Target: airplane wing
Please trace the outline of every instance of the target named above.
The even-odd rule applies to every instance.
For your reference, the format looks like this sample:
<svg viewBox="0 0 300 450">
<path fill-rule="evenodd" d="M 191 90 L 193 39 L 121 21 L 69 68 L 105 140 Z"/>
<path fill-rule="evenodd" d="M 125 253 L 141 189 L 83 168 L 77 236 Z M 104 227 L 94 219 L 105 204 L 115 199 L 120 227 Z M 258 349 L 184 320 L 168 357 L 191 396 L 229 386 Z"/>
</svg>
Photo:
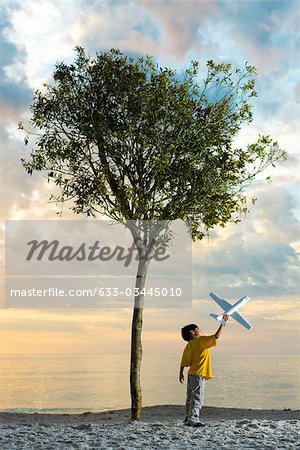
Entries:
<svg viewBox="0 0 300 450">
<path fill-rule="evenodd" d="M 251 329 L 252 327 L 252 326 L 241 314 L 236 311 L 230 316 L 247 329 Z"/>
<path fill-rule="evenodd" d="M 208 295 L 210 295 L 212 299 L 213 298 L 218 305 L 225 311 L 228 311 L 231 307 L 232 309 L 232 305 L 229 303 L 224 299 L 218 296 L 216 293 L 212 292 Z"/>
</svg>

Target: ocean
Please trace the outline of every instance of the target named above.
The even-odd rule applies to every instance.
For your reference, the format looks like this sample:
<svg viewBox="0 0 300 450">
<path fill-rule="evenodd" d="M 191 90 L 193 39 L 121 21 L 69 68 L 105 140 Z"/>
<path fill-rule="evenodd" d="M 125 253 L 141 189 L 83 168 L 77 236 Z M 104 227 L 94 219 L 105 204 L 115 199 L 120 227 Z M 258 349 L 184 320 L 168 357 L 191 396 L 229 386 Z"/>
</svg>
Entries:
<svg viewBox="0 0 300 450">
<path fill-rule="evenodd" d="M 82 355 L 63 354 L 59 355 L 1 355 L 0 374 L 1 385 L 0 394 L 0 411 L 59 413 L 80 413 L 88 411 L 96 412 L 126 408 L 130 408 L 129 373 L 129 355 L 120 355 L 86 354 Z M 214 355 L 213 362 L 214 378 L 206 382 L 205 406 L 269 409 L 300 409 L 300 358 L 296 356 L 251 356 L 223 355 Z M 186 387 L 178 382 L 179 355 L 161 355 L 145 354 L 143 358 L 142 375 L 143 405 L 184 404 Z"/>
</svg>

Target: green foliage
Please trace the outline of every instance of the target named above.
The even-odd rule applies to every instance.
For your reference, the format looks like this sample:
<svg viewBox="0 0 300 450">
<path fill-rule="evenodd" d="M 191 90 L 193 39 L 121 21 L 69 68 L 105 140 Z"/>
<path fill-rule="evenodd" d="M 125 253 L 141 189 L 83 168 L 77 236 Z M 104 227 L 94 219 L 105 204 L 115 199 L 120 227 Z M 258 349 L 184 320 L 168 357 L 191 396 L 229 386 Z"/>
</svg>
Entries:
<svg viewBox="0 0 300 450">
<path fill-rule="evenodd" d="M 165 220 L 182 219 L 190 222 L 193 239 L 201 239 L 215 224 L 223 226 L 229 221 L 239 221 L 240 213 L 247 210 L 243 187 L 253 180 L 257 174 L 286 155 L 269 136 L 260 136 L 257 141 L 243 149 L 233 147 L 233 141 L 244 123 L 252 121 L 252 106 L 249 100 L 255 96 L 255 67 L 246 64 L 244 69 L 233 69 L 230 64 L 218 64 L 208 60 L 206 78 L 201 81 L 199 63 L 194 60 L 183 74 L 178 74 L 172 69 L 159 67 L 151 57 L 131 58 L 116 50 L 99 53 L 94 60 L 78 47 L 76 59 L 73 64 L 57 63 L 52 82 L 44 85 L 43 91 L 36 91 L 31 110 L 33 127 L 39 134 L 35 139 L 29 160 L 22 163 L 29 174 L 35 170 L 46 171 L 48 179 L 61 188 L 57 201 L 72 200 L 73 212 L 91 215 L 102 213 L 116 220 Z M 24 140 L 28 144 L 28 132 Z"/>
</svg>

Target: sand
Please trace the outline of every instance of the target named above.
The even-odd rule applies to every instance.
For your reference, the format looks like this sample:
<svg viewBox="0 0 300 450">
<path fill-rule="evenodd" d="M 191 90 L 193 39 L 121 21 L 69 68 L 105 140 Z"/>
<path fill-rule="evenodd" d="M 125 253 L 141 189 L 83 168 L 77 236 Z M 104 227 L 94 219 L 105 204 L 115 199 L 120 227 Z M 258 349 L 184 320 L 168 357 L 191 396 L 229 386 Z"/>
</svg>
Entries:
<svg viewBox="0 0 300 450">
<path fill-rule="evenodd" d="M 191 449 L 195 450 L 246 449 L 300 449 L 299 417 L 300 411 L 282 410 L 261 410 L 203 407 L 203 421 L 207 426 L 197 429 L 183 425 L 184 407 L 175 405 L 163 405 L 143 408 L 143 421 L 130 423 L 130 410 L 109 411 L 101 413 L 92 413 L 88 412 L 81 414 L 0 413 L 0 450 L 7 450 L 43 450 L 93 449 L 102 450 L 110 449 L 119 450 L 142 449 L 172 450 L 179 449 L 184 450 Z"/>
</svg>

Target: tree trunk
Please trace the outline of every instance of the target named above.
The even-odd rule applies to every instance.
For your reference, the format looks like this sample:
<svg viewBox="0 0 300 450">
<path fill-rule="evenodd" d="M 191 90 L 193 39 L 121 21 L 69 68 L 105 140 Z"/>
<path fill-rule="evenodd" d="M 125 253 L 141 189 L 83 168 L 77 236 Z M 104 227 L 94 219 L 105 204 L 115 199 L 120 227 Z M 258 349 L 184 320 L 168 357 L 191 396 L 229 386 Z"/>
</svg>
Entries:
<svg viewBox="0 0 300 450">
<path fill-rule="evenodd" d="M 136 287 L 138 291 L 135 297 L 132 321 L 131 344 L 131 355 L 130 378 L 131 402 L 131 416 L 132 420 L 141 420 L 142 414 L 142 396 L 140 378 L 140 372 L 142 357 L 142 344 L 141 337 L 143 321 L 143 316 L 144 294 L 138 294 L 143 288 L 144 290 L 149 261 L 145 261 L 142 257 L 139 261 L 135 287 Z"/>
</svg>

